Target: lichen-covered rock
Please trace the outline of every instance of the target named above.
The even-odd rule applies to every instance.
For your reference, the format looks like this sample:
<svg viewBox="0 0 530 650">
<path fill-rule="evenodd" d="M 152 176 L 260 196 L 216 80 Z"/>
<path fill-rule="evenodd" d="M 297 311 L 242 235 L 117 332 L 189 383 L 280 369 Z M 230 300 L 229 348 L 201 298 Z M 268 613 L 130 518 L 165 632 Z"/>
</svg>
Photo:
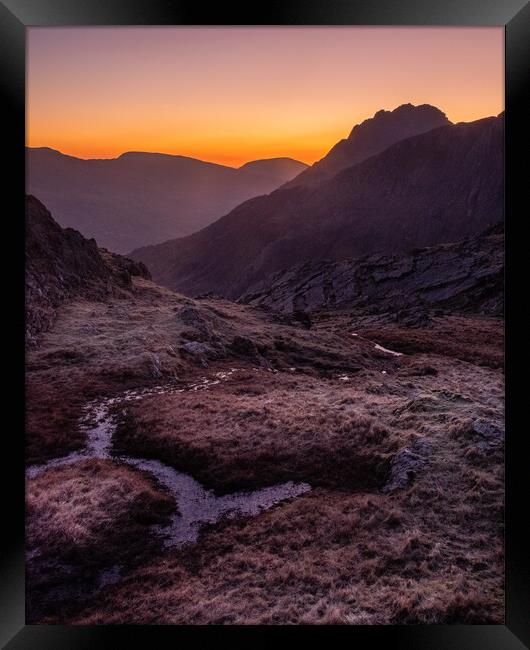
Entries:
<svg viewBox="0 0 530 650">
<path fill-rule="evenodd" d="M 148 361 L 149 365 L 149 370 L 150 374 L 153 378 L 158 379 L 162 377 L 164 373 L 163 372 L 162 364 L 159 355 L 150 352 Z"/>
<path fill-rule="evenodd" d="M 403 449 L 396 453 L 392 459 L 390 465 L 390 474 L 388 479 L 381 491 L 384 493 L 390 493 L 408 486 L 414 479 L 417 473 L 425 467 L 432 450 L 432 445 L 428 439 L 424 438 L 416 438 L 410 446 Z"/>
<path fill-rule="evenodd" d="M 478 419 L 473 422 L 472 427 L 473 432 L 486 440 L 494 443 L 502 441 L 504 437 L 504 429 L 492 422 L 482 419 Z"/>
<path fill-rule="evenodd" d="M 208 359 L 217 359 L 221 355 L 211 346 L 202 342 L 196 341 L 188 341 L 180 347 L 181 352 L 198 362 L 204 367 L 208 367 Z"/>
</svg>

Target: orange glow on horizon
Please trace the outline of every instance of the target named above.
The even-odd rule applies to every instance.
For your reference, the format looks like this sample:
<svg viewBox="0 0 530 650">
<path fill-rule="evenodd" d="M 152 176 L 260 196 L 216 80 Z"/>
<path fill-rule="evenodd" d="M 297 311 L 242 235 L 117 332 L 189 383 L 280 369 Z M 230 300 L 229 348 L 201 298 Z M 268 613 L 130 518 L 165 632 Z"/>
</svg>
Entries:
<svg viewBox="0 0 530 650">
<path fill-rule="evenodd" d="M 454 122 L 469 121 L 502 112 L 504 103 L 503 28 L 364 28 L 88 28 L 28 28 L 27 122 L 26 143 L 32 147 L 46 146 L 80 158 L 114 158 L 126 151 L 147 151 L 182 155 L 236 167 L 250 160 L 287 156 L 310 164 L 323 157 L 338 140 L 347 137 L 352 127 L 382 109 L 391 110 L 404 103 L 436 105 Z"/>
</svg>

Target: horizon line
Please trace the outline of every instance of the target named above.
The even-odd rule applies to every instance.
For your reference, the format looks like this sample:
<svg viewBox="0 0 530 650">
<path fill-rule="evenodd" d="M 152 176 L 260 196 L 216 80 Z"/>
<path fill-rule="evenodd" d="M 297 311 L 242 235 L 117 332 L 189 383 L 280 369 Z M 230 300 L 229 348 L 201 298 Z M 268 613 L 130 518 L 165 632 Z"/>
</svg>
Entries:
<svg viewBox="0 0 530 650">
<path fill-rule="evenodd" d="M 25 143 L 25 149 L 46 149 L 60 154 L 60 155 L 84 161 L 93 161 L 116 160 L 128 154 L 144 154 L 164 156 L 189 159 L 206 164 L 214 165 L 237 170 L 252 162 L 275 160 L 290 160 L 310 167 L 322 158 L 316 159 L 313 163 L 309 163 L 303 160 L 286 155 L 275 155 L 277 156 L 251 158 L 247 160 L 240 165 L 236 166 L 183 154 L 160 151 L 152 151 L 136 149 L 125 150 L 118 154 L 100 157 L 84 157 L 68 153 L 63 150 L 47 145 L 33 146 Z M 468 121 L 450 122 L 450 125 L 454 125 L 474 122 L 494 117 L 498 117 L 504 113 L 504 109 L 496 115 L 488 115 Z M 347 136 L 331 144 L 324 154 L 325 157 L 331 148 L 341 141 L 347 139 Z M 385 109 L 380 110 L 390 112 L 408 104 L 401 104 L 395 108 L 389 111 Z M 430 104 L 420 104 L 416 105 L 409 103 L 409 105 L 416 106 L 425 106 Z M 367 120 L 363 121 L 353 125 L 353 128 Z"/>
</svg>

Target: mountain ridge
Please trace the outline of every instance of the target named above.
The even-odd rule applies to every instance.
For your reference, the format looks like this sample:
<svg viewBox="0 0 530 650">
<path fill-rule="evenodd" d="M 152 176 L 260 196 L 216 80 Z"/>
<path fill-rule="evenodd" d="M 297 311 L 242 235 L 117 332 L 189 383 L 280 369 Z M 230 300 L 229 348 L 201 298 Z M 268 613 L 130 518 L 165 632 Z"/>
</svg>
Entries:
<svg viewBox="0 0 530 650">
<path fill-rule="evenodd" d="M 190 234 L 251 197 L 269 193 L 297 174 L 306 167 L 305 163 L 282 158 L 256 161 L 254 166 L 240 169 L 183 156 L 143 152 L 125 152 L 114 159 L 81 159 L 44 146 L 44 148 L 26 148 L 27 168 L 27 191 L 38 198 L 49 207 L 60 225 L 77 229 L 89 238 L 95 238 L 98 244 L 116 252 L 123 253 L 136 247 Z"/>
<path fill-rule="evenodd" d="M 314 186 L 306 187 L 281 188 L 267 196 L 251 199 L 206 228 L 188 237 L 133 251 L 131 257 L 143 261 L 150 269 L 156 282 L 191 295 L 212 292 L 236 299 L 267 274 L 310 259 L 344 259 L 377 252 L 401 252 L 418 247 L 453 241 L 478 232 L 503 218 L 503 116 L 441 127 L 406 139 Z"/>
</svg>

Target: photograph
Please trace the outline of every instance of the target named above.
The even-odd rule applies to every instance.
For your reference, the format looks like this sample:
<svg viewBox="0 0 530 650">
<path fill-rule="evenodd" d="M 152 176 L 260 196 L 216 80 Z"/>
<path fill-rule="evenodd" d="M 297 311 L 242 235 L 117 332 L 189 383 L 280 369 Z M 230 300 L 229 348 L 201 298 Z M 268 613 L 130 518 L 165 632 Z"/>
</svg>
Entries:
<svg viewBox="0 0 530 650">
<path fill-rule="evenodd" d="M 248 25 L 31 25 L 26 28 L 25 131 L 25 501 L 25 615 L 27 625 L 347 625 L 505 625 L 505 25 Z"/>
</svg>

